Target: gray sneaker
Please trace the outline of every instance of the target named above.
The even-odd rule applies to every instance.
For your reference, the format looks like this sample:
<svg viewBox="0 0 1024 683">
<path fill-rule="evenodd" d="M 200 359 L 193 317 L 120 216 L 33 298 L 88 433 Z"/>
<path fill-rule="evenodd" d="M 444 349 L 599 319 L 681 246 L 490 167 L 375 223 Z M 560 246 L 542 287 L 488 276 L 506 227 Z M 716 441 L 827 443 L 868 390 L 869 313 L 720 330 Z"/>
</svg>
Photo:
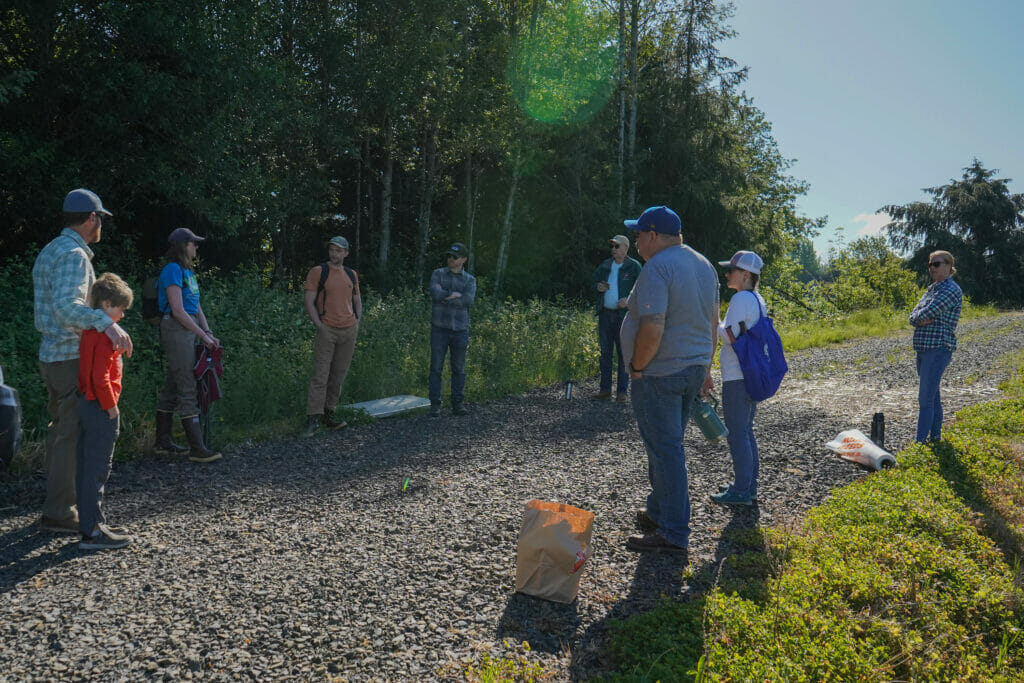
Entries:
<svg viewBox="0 0 1024 683">
<path fill-rule="evenodd" d="M 88 537 L 83 537 L 79 544 L 80 550 L 92 550 L 117 549 L 125 547 L 133 541 L 131 535 L 116 533 L 104 524 L 97 525 L 99 533 L 96 535 Z"/>
</svg>

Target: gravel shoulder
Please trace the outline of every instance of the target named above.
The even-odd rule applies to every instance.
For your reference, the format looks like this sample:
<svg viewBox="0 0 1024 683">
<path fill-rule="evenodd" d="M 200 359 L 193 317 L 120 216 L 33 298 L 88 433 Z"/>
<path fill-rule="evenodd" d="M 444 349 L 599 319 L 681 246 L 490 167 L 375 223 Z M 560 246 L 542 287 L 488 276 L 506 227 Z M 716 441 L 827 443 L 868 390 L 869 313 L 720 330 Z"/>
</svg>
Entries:
<svg viewBox="0 0 1024 683">
<path fill-rule="evenodd" d="M 485 653 L 503 657 L 511 643 L 530 642 L 529 660 L 540 662 L 558 680 L 581 680 L 603 671 L 600 649 L 611 621 L 648 609 L 664 597 L 683 599 L 699 587 L 685 581 L 677 559 L 635 555 L 623 547 L 647 490 L 646 459 L 629 405 L 586 400 L 597 387 L 593 379 L 576 386 L 574 400 L 565 400 L 562 385 L 479 405 L 467 417 L 413 415 L 317 436 L 227 448 L 224 460 L 207 467 L 160 456 L 116 465 L 107 490 L 108 518 L 135 530 L 138 542 L 128 550 L 83 554 L 71 538 L 40 533 L 33 525 L 44 494 L 40 478 L 0 479 L 0 680 L 88 679 L 459 680 Z M 756 423 L 762 458 L 759 507 L 735 512 L 712 505 L 706 496 L 732 475 L 726 445 L 708 444 L 692 426 L 686 440 L 693 512 L 690 560 L 697 569 L 730 554 L 729 530 L 798 524 L 805 510 L 826 500 L 831 490 L 868 474 L 828 452 L 823 444 L 845 428 L 869 429 L 873 412 L 886 413 L 886 446 L 894 453 L 912 440 L 916 415 L 916 375 L 909 334 L 792 354 L 789 374 L 778 396 L 762 404 Z M 549 603 L 513 593 L 516 543 L 524 501 L 534 498 L 566 502 L 595 512 L 594 549 L 582 576 L 580 596 L 571 606 Z M 1022 346 L 1024 314 L 1016 313 L 960 324 L 960 344 L 941 386 L 947 415 L 966 405 L 998 397 L 997 383 L 1009 374 L 1001 356 Z"/>
</svg>

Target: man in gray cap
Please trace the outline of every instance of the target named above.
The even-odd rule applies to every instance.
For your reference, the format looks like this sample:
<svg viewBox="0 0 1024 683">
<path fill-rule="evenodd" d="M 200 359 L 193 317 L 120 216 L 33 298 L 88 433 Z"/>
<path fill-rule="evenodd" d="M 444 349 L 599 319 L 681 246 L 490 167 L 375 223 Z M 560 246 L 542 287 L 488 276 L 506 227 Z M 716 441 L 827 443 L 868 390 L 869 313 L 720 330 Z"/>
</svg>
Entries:
<svg viewBox="0 0 1024 683">
<path fill-rule="evenodd" d="M 430 280 L 429 291 L 432 302 L 431 333 L 431 355 L 428 392 L 431 403 L 430 413 L 432 417 L 440 417 L 442 373 L 445 357 L 450 351 L 451 375 L 451 397 L 453 414 L 461 416 L 468 412 L 464 405 L 465 365 L 469 340 L 470 310 L 475 300 L 476 282 L 475 277 L 465 271 L 464 266 L 468 258 L 468 250 L 465 245 L 455 242 L 446 250 L 447 266 L 434 270 Z"/>
<path fill-rule="evenodd" d="M 47 491 L 40 522 L 42 529 L 60 533 L 78 533 L 78 518 L 75 493 L 76 451 L 78 432 L 77 399 L 80 332 L 89 328 L 106 333 L 116 349 L 128 356 L 132 353 L 131 337 L 101 310 L 93 308 L 88 304 L 88 294 L 96 278 L 91 261 L 93 253 L 89 245 L 100 241 L 104 216 L 112 216 L 95 193 L 85 189 L 77 189 L 68 193 L 63 204 L 63 231 L 40 251 L 33 268 L 35 326 L 42 335 L 39 353 L 40 370 L 48 395 L 48 410 L 50 418 L 45 445 L 47 480 Z"/>
<path fill-rule="evenodd" d="M 625 235 L 617 235 L 609 240 L 611 247 L 611 257 L 605 260 L 593 271 L 592 280 L 597 292 L 597 307 L 600 353 L 600 391 L 591 398 L 602 400 L 611 399 L 613 355 L 617 361 L 616 399 L 622 401 L 626 400 L 629 377 L 623 357 L 619 335 L 621 324 L 626 312 L 627 299 L 641 271 L 641 263 L 628 256 L 629 240 Z"/>
<path fill-rule="evenodd" d="M 322 420 L 324 426 L 332 430 L 342 429 L 347 423 L 334 417 L 334 411 L 342 390 L 354 351 L 362 309 L 357 273 L 343 263 L 349 252 L 349 242 L 343 236 L 335 236 L 328 241 L 329 260 L 309 270 L 305 283 L 304 304 L 307 313 L 317 329 L 313 349 L 313 367 L 307 395 L 307 423 L 301 437 L 309 437 L 316 433 Z"/>
</svg>

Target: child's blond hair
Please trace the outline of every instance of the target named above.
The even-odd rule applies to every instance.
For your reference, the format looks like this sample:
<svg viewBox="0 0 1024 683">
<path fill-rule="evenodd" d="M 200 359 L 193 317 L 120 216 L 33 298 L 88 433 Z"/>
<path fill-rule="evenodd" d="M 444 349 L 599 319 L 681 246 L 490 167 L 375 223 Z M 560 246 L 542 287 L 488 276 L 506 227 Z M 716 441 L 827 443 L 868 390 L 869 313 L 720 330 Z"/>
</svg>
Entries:
<svg viewBox="0 0 1024 683">
<path fill-rule="evenodd" d="M 113 307 L 131 308 L 134 296 L 133 291 L 127 283 L 117 275 L 112 273 L 104 273 L 98 277 L 92 286 L 89 296 L 89 304 L 94 308 L 100 308 L 101 302 L 106 301 Z"/>
</svg>

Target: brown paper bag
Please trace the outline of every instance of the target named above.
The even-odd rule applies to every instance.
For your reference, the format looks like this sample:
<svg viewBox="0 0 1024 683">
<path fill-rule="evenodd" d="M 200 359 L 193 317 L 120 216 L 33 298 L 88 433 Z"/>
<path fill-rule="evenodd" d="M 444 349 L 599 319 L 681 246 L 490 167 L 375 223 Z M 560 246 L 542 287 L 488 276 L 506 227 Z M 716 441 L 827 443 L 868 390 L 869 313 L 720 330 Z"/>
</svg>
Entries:
<svg viewBox="0 0 1024 683">
<path fill-rule="evenodd" d="M 582 569 L 590 551 L 594 517 L 593 513 L 565 504 L 531 500 L 526 504 L 518 544 L 516 574 L 516 591 L 556 602 L 569 603 L 576 598 Z"/>
</svg>

